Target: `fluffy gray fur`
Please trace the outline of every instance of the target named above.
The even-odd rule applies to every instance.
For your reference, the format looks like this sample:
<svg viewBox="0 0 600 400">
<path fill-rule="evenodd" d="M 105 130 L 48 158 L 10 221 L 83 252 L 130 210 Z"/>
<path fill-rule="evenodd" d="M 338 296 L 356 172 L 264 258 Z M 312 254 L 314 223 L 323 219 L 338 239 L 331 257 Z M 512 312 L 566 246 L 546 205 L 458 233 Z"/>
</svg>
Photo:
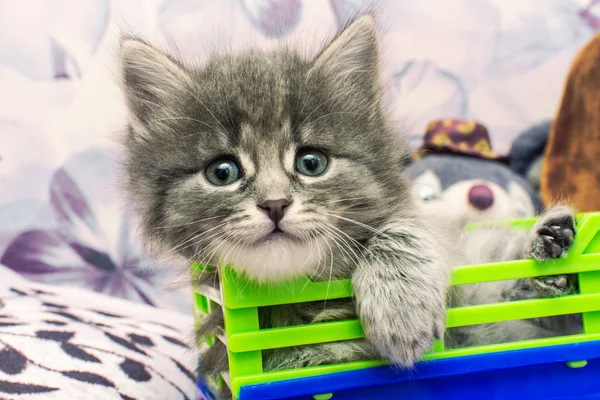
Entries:
<svg viewBox="0 0 600 400">
<path fill-rule="evenodd" d="M 444 331 L 446 294 L 451 265 L 433 233 L 427 230 L 412 202 L 407 183 L 399 169 L 408 152 L 397 134 L 392 132 L 381 106 L 378 41 L 373 16 L 362 15 L 346 28 L 313 60 L 306 61 L 286 50 L 269 53 L 249 52 L 237 55 L 213 55 L 205 65 L 191 67 L 137 39 L 128 37 L 122 41 L 121 61 L 125 96 L 130 113 L 130 129 L 125 141 L 124 183 L 132 205 L 137 209 L 145 241 L 188 258 L 219 266 L 230 262 L 249 277 L 266 283 L 296 276 L 309 276 L 316 280 L 352 277 L 357 304 L 330 302 L 306 306 L 273 307 L 261 311 L 261 326 L 270 327 L 359 316 L 369 342 L 334 343 L 270 351 L 264 358 L 265 369 L 289 368 L 383 356 L 400 366 L 411 366 L 430 346 L 434 337 L 441 337 Z M 226 187 L 211 186 L 203 173 L 211 162 L 224 157 L 236 161 L 243 172 L 242 180 Z M 329 170 L 319 178 L 300 176 L 294 169 L 294 158 L 301 149 L 318 149 L 329 156 Z M 283 233 L 273 240 L 274 225 L 258 207 L 266 200 L 284 200 L 291 203 L 279 226 Z M 216 362 L 204 372 L 217 373 L 216 363 L 223 360 L 223 346 L 213 347 L 203 359 L 203 366 Z M 215 313 L 200 334 L 206 335 L 218 330 L 223 319 Z"/>
<path fill-rule="evenodd" d="M 542 262 L 564 256 L 572 243 L 575 232 L 574 212 L 568 206 L 557 206 L 544 213 L 530 231 L 521 231 L 502 226 L 486 227 L 472 230 L 463 236 L 462 245 L 469 264 L 475 264 L 522 259 L 530 257 Z M 580 333 L 582 328 L 580 315 L 565 315 L 524 321 L 520 320 L 474 326 L 457 329 L 459 342 L 453 344 L 461 347 L 557 336 Z M 462 305 L 470 305 L 566 295 L 574 292 L 576 283 L 575 276 L 554 276 L 512 281 L 503 281 L 461 286 L 460 299 Z"/>
</svg>

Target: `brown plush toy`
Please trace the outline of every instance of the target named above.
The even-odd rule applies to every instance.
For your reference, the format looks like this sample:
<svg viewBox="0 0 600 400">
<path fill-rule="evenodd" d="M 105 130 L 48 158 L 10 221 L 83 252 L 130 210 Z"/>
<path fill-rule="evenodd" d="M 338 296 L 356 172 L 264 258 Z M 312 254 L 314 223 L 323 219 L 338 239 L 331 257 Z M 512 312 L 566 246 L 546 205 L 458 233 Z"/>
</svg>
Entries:
<svg viewBox="0 0 600 400">
<path fill-rule="evenodd" d="M 579 53 L 571 67 L 565 87 L 561 103 L 550 133 L 541 174 L 541 196 L 545 204 L 568 199 L 578 211 L 600 211 L 600 34 L 597 34 Z"/>
</svg>

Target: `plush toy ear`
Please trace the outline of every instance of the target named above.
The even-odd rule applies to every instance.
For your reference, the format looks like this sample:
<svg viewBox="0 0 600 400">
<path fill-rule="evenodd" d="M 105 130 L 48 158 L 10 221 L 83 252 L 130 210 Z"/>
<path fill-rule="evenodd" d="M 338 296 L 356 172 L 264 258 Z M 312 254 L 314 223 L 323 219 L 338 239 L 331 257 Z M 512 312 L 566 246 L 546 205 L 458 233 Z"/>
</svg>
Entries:
<svg viewBox="0 0 600 400">
<path fill-rule="evenodd" d="M 121 70 L 125 96 L 128 107 L 131 112 L 130 119 L 135 132 L 141 135 L 146 135 L 149 121 L 156 117 L 164 106 L 174 101 L 180 96 L 181 90 L 189 86 L 191 80 L 189 76 L 177 62 L 144 42 L 133 38 L 124 38 L 121 42 Z"/>
<path fill-rule="evenodd" d="M 366 14 L 359 17 L 347 26 L 321 53 L 315 60 L 308 76 L 315 76 L 326 77 L 336 83 L 347 85 L 363 91 L 367 94 L 372 94 L 377 88 L 379 77 L 379 46 L 377 28 L 374 18 L 371 14 Z"/>
<path fill-rule="evenodd" d="M 536 191 L 539 191 L 540 183 L 541 167 L 545 149 L 548 139 L 552 121 L 548 120 L 540 123 L 531 127 L 519 135 L 512 144 L 509 156 L 510 158 L 510 168 L 516 173 L 524 177 Z"/>
</svg>

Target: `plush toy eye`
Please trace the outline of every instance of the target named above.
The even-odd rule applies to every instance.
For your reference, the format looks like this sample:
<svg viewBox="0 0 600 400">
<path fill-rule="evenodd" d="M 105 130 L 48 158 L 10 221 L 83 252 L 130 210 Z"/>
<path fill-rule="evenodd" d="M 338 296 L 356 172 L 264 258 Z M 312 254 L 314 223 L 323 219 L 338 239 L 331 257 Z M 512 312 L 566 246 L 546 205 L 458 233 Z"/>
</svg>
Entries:
<svg viewBox="0 0 600 400">
<path fill-rule="evenodd" d="M 421 184 L 417 189 L 417 194 L 419 198 L 420 199 L 424 201 L 429 201 L 434 200 L 438 198 L 438 195 L 435 189 L 431 186 L 423 184 Z"/>
<path fill-rule="evenodd" d="M 216 186 L 226 186 L 232 184 L 237 181 L 242 177 L 241 171 L 237 163 L 230 159 L 218 159 L 209 164 L 205 171 L 205 177 L 210 183 Z"/>
<path fill-rule="evenodd" d="M 295 163 L 295 168 L 297 172 L 303 175 L 314 177 L 321 176 L 327 171 L 329 163 L 329 159 L 323 152 L 316 150 L 305 150 L 298 153 Z"/>
</svg>

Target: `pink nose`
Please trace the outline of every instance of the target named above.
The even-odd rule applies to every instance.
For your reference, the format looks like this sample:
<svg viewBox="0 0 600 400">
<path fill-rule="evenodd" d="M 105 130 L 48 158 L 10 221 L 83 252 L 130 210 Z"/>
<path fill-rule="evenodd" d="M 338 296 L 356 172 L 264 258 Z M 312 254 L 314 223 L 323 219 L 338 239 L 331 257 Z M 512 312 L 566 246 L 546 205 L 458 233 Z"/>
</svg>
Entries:
<svg viewBox="0 0 600 400">
<path fill-rule="evenodd" d="M 476 184 L 469 189 L 468 197 L 469 203 L 475 208 L 481 211 L 485 210 L 489 208 L 493 205 L 494 199 L 493 193 L 487 185 L 483 184 Z"/>
</svg>

